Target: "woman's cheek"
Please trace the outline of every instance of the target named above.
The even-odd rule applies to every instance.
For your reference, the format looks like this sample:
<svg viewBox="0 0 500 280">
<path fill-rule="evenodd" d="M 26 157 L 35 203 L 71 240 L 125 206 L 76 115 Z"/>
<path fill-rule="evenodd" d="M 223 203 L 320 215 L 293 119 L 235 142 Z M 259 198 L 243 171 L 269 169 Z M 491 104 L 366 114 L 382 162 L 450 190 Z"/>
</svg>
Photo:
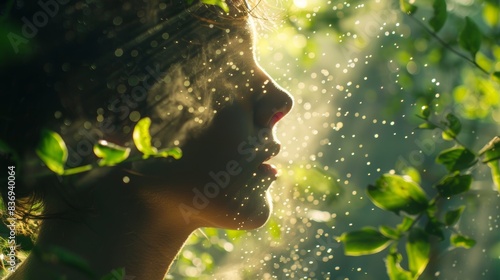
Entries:
<svg viewBox="0 0 500 280">
<path fill-rule="evenodd" d="M 247 155 L 247 157 L 245 158 L 248 162 L 252 161 L 255 157 L 256 155 L 255 148 L 247 143 L 248 142 L 242 142 L 238 147 L 238 153 L 243 156 Z"/>
</svg>

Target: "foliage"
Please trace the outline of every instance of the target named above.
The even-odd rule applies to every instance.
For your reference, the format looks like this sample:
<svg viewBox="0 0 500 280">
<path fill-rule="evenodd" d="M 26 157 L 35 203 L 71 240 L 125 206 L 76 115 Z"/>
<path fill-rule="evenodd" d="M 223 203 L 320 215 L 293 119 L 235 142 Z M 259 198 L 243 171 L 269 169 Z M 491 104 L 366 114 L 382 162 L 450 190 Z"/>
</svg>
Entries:
<svg viewBox="0 0 500 280">
<path fill-rule="evenodd" d="M 432 187 L 438 192 L 431 200 L 427 200 L 424 189 L 408 175 L 400 175 L 388 174 L 382 175 L 375 185 L 368 187 L 368 196 L 375 205 L 384 210 L 394 212 L 402 217 L 402 221 L 394 228 L 386 225 L 380 226 L 378 230 L 371 228 L 367 228 L 357 231 L 345 233 L 338 239 L 344 243 L 345 254 L 355 256 L 378 253 L 393 243 L 386 258 L 386 268 L 390 279 L 417 279 L 423 272 L 430 258 L 431 236 L 436 236 L 443 242 L 445 238 L 444 229 L 450 229 L 452 233 L 449 238 L 450 247 L 457 247 L 470 248 L 476 244 L 472 238 L 462 235 L 455 226 L 466 207 L 463 205 L 455 209 L 448 210 L 443 217 L 438 217 L 436 209 L 439 201 L 468 192 L 473 180 L 468 171 L 480 162 L 476 159 L 482 154 L 487 162 L 498 161 L 498 136 L 493 140 L 477 155 L 462 145 L 457 139 L 461 125 L 459 119 L 450 113 L 446 116 L 446 120 L 438 124 L 429 118 L 432 114 L 428 106 L 423 106 L 420 117 L 425 121 L 419 128 L 442 130 L 443 139 L 454 141 L 456 146 L 440 152 L 435 161 L 445 166 L 448 172 L 442 180 Z M 406 252 L 409 266 L 407 270 L 401 267 L 402 256 L 398 251 L 398 243 L 403 242 L 406 237 Z"/>
<path fill-rule="evenodd" d="M 70 175 L 87 171 L 97 167 L 113 166 L 123 162 L 139 160 L 141 157 L 129 158 L 131 150 L 129 147 L 123 147 L 105 140 L 99 140 L 93 147 L 94 154 L 100 159 L 96 164 L 90 164 L 69 169 L 64 169 L 68 155 L 68 151 L 65 143 L 61 136 L 54 131 L 43 130 L 41 134 L 41 139 L 36 150 L 37 154 L 49 169 L 59 175 Z M 151 145 L 151 136 L 149 130 L 151 123 L 150 118 L 143 118 L 137 122 L 133 132 L 133 141 L 137 150 L 143 154 L 142 158 L 146 159 L 150 157 L 172 157 L 177 160 L 182 157 L 182 151 L 177 147 L 159 150 Z"/>
<path fill-rule="evenodd" d="M 104 140 L 100 140 L 95 143 L 93 147 L 93 151 L 98 160 L 94 163 L 72 168 L 65 168 L 68 157 L 68 149 L 62 137 L 58 133 L 45 129 L 41 131 L 41 136 L 38 144 L 36 148 L 36 153 L 47 168 L 58 175 L 64 176 L 76 174 L 97 168 L 104 167 L 111 167 L 122 163 L 134 161 L 144 160 L 150 157 L 156 158 L 159 157 L 172 157 L 176 159 L 182 158 L 182 153 L 181 149 L 177 147 L 158 150 L 158 149 L 152 146 L 151 141 L 150 129 L 151 121 L 148 117 L 139 120 L 134 128 L 133 135 L 133 143 L 137 149 L 142 155 L 130 157 L 131 151 L 131 147 L 124 147 Z M 17 229 L 18 231 L 16 236 L 17 242 L 23 244 L 22 251 L 16 252 L 16 258 L 30 251 L 32 251 L 40 257 L 42 261 L 59 263 L 77 270 L 90 277 L 95 280 L 96 277 L 87 265 L 86 261 L 62 248 L 57 247 L 45 248 L 41 248 L 33 247 L 33 242 L 30 237 Z M 0 229 L 0 233 L 2 242 L 6 243 L 9 235 L 9 229 L 2 223 Z M 117 269 L 102 279 L 121 279 L 122 272 Z M 10 153 L 10 149 L 7 144 L 0 141 L 0 148 Z M 0 245 L 5 254 L 9 246 L 5 245 Z M 5 209 L 5 205 L 1 205 L 1 209 Z M 33 174 L 30 176 L 38 176 L 38 174 Z M 5 260 L 1 260 L 3 265 Z M 17 223 L 19 226 L 23 223 Z"/>
</svg>

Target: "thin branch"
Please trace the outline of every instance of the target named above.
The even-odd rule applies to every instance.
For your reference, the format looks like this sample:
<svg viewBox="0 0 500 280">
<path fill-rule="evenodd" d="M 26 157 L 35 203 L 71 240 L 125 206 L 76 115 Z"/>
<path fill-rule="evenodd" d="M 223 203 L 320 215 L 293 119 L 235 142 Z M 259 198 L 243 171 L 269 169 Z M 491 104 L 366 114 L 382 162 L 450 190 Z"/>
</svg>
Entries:
<svg viewBox="0 0 500 280">
<path fill-rule="evenodd" d="M 452 47 L 446 42 L 441 39 L 436 33 L 428 28 L 424 23 L 417 19 L 412 15 L 409 15 L 410 18 L 420 25 L 420 27 L 424 29 L 444 47 L 454 53 L 458 56 L 464 59 L 472 64 L 484 73 L 488 75 L 490 73 L 483 68 L 474 60 L 468 57 L 462 53 L 458 51 Z"/>
</svg>

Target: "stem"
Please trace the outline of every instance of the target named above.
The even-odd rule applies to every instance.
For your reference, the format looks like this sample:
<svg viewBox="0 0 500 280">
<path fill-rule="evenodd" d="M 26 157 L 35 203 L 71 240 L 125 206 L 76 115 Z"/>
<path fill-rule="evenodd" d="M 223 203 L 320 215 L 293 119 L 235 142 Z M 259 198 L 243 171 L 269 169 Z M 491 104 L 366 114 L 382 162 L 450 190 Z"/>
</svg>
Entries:
<svg viewBox="0 0 500 280">
<path fill-rule="evenodd" d="M 498 160 L 494 160 L 487 163 L 491 170 L 492 176 L 493 181 L 496 186 L 498 191 L 500 192 L 500 166 Z"/>
<path fill-rule="evenodd" d="M 93 167 L 93 165 L 92 164 L 88 164 L 86 165 L 85 165 L 69 169 L 66 169 L 62 175 L 64 176 L 69 175 L 71 175 L 87 171 L 91 170 Z"/>
<path fill-rule="evenodd" d="M 455 136 L 451 135 L 450 135 L 457 144 L 465 148 L 471 152 L 477 157 L 477 154 L 471 149 L 470 149 Z M 439 124 L 435 123 L 428 119 L 426 119 L 427 122 L 433 125 L 443 133 L 446 131 L 446 128 L 443 127 Z"/>
<path fill-rule="evenodd" d="M 415 21 L 418 24 L 434 38 L 444 47 L 453 53 L 469 62 L 484 73 L 488 75 L 489 75 L 489 72 L 487 71 L 478 64 L 475 60 L 468 57 L 462 53 L 453 48 L 447 43 L 440 38 L 436 33 L 431 30 L 423 23 L 417 19 L 412 15 L 409 15 L 411 19 Z"/>
</svg>

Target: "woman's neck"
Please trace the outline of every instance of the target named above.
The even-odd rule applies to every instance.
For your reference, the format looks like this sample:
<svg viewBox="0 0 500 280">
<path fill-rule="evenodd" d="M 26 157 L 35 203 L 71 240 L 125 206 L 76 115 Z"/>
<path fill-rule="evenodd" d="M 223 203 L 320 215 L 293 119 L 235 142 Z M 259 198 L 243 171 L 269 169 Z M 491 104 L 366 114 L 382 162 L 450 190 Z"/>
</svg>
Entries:
<svg viewBox="0 0 500 280">
<path fill-rule="evenodd" d="M 123 279 L 139 279 L 162 280 L 164 276 L 187 238 L 195 228 L 186 227 L 185 223 L 178 222 L 178 215 L 173 215 L 175 209 L 169 209 L 164 203 L 161 209 L 149 207 L 134 195 L 123 197 L 110 196 L 104 193 L 102 197 L 116 197 L 116 199 L 103 201 L 96 200 L 95 209 L 75 214 L 69 219 L 49 219 L 43 221 L 36 244 L 39 250 L 33 252 L 19 268 L 8 280 L 55 279 L 63 275 L 68 279 L 99 279 L 106 274 L 113 273 L 120 276 L 119 272 L 122 268 L 128 277 Z M 95 276 L 86 276 L 84 267 L 76 264 L 83 259 Z M 79 257 L 77 261 L 62 257 L 66 253 Z M 59 259 L 50 256 L 50 254 L 59 255 Z"/>
</svg>

